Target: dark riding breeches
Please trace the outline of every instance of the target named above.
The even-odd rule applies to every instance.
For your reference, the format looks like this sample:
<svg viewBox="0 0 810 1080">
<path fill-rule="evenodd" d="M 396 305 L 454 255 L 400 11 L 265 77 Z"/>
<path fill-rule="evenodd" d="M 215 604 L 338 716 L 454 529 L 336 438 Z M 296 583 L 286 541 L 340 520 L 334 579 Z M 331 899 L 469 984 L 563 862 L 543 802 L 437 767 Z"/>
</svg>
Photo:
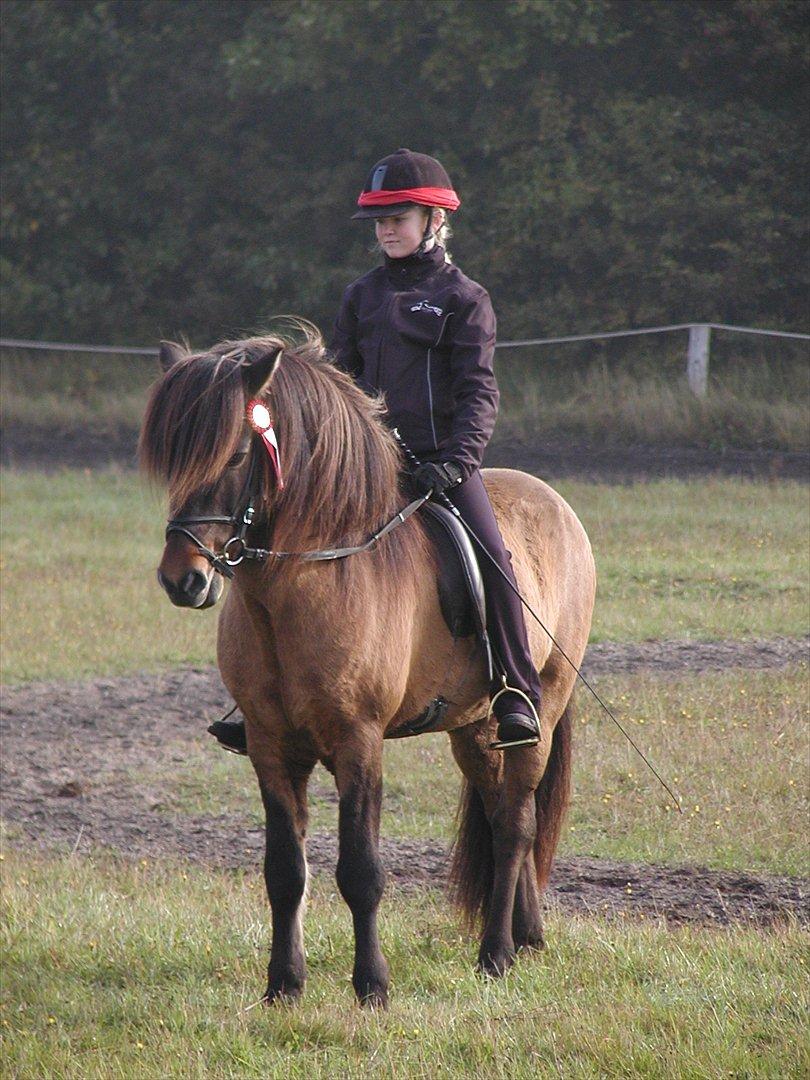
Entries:
<svg viewBox="0 0 810 1080">
<path fill-rule="evenodd" d="M 521 601 L 482 552 L 477 551 L 484 584 L 487 606 L 487 630 L 498 662 L 505 668 L 508 684 L 526 694 L 535 706 L 539 706 L 541 691 L 538 674 L 531 659 Z M 480 474 L 477 470 L 460 486 L 448 489 L 446 493 L 470 527 L 512 582 L 516 585 L 510 554 L 506 548 Z M 509 712 L 530 713 L 526 703 L 516 695 L 505 695 L 496 702 L 495 711 L 499 718 Z M 499 677 L 490 690 L 493 694 L 502 687 Z"/>
</svg>

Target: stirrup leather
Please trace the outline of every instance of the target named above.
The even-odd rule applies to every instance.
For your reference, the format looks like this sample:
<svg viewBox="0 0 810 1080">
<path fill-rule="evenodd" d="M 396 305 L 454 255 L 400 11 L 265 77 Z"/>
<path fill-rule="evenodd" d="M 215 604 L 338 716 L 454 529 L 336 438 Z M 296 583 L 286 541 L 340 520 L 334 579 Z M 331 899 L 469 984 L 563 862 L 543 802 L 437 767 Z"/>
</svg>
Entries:
<svg viewBox="0 0 810 1080">
<path fill-rule="evenodd" d="M 492 717 L 495 704 L 502 695 L 509 693 L 516 695 L 524 700 L 528 705 L 535 722 L 537 733 L 518 740 L 505 742 L 496 740 L 489 744 L 489 750 L 505 750 L 518 747 L 538 745 L 540 738 L 540 723 L 536 709 L 530 698 L 522 691 L 508 685 L 505 673 L 502 677 L 503 686 L 491 699 L 486 719 L 488 724 Z"/>
</svg>

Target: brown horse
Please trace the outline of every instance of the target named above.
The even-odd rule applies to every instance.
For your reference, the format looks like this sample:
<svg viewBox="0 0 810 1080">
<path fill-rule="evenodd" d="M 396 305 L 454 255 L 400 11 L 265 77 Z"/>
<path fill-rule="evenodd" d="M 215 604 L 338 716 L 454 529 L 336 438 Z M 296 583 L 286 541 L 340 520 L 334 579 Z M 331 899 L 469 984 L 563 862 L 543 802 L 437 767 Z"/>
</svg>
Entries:
<svg viewBox="0 0 810 1080">
<path fill-rule="evenodd" d="M 452 892 L 471 923 L 484 919 L 478 964 L 486 975 L 503 975 L 520 949 L 544 944 L 539 895 L 547 880 L 565 811 L 570 781 L 570 700 L 576 673 L 535 623 L 529 623 L 529 639 L 543 688 L 540 744 L 500 753 L 490 750 L 495 721 L 488 720 L 488 680 L 483 650 L 474 637 L 454 639 L 442 617 L 437 588 L 437 563 L 418 513 L 359 554 L 329 562 L 271 555 L 241 562 L 233 571 L 215 550 L 239 557 L 251 542 L 292 553 L 363 543 L 404 506 L 400 452 L 381 418 L 383 408 L 328 362 L 320 338 L 312 332 L 298 346 L 270 336 L 223 343 L 201 354 L 164 344 L 160 355 L 165 374 L 153 389 L 141 435 L 141 461 L 148 474 L 167 484 L 172 519 L 157 577 L 175 605 L 206 608 L 222 594 L 221 569 L 234 577 L 219 620 L 218 660 L 223 679 L 245 717 L 249 756 L 258 778 L 266 815 L 265 877 L 274 924 L 266 1000 L 298 997 L 306 980 L 302 923 L 306 884 L 307 782 L 318 760 L 334 775 L 339 795 L 338 886 L 352 912 L 355 934 L 354 988 L 361 1003 L 385 1005 L 390 974 L 378 942 L 376 918 L 385 878 L 378 851 L 384 739 L 399 736 L 439 693 L 452 702 L 442 724 L 466 781 L 451 873 Z M 588 537 L 567 503 L 545 483 L 518 471 L 489 469 L 483 474 L 523 594 L 574 663 L 580 664 L 588 638 L 595 590 L 594 567 Z M 275 422 L 284 480 L 282 489 L 263 443 L 246 422 L 246 402 L 264 400 Z M 241 524 L 249 500 L 257 514 L 251 523 Z M 241 539 L 226 545 L 239 526 Z"/>
</svg>

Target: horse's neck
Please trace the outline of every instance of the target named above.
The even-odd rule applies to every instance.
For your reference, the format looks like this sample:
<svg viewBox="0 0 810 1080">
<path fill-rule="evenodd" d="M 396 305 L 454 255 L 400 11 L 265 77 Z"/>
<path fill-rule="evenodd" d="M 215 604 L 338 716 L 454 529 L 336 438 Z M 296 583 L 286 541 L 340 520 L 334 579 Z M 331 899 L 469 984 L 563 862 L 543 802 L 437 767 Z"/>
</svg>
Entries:
<svg viewBox="0 0 810 1080">
<path fill-rule="evenodd" d="M 415 519 L 409 518 L 369 550 L 332 561 L 308 561 L 296 559 L 270 566 L 270 572 L 257 575 L 248 586 L 248 592 L 274 617 L 309 627 L 313 637 L 324 631 L 334 635 L 336 626 L 350 632 L 354 621 L 379 621 L 381 625 L 392 619 L 413 618 L 423 589 L 435 594 L 435 567 L 424 532 Z M 342 547 L 346 538 L 333 535 L 321 538 L 311 537 L 311 543 L 319 549 Z M 302 542 L 294 547 L 296 551 L 315 550 L 299 536 Z M 377 522 L 373 529 L 366 529 L 364 540 L 384 522 Z M 379 549 L 379 545 L 388 545 L 388 554 Z"/>
<path fill-rule="evenodd" d="M 272 548 L 299 551 L 329 550 L 360 545 L 392 520 L 408 501 L 400 492 L 398 472 L 382 455 L 376 461 L 367 459 L 353 462 L 344 470 L 349 479 L 308 463 L 297 477 L 288 478 L 288 484 L 300 497 L 281 501 L 276 512 L 271 507 L 267 516 L 272 522 Z M 367 509 L 373 503 L 375 509 Z M 364 491 L 362 484 L 369 485 Z"/>
</svg>

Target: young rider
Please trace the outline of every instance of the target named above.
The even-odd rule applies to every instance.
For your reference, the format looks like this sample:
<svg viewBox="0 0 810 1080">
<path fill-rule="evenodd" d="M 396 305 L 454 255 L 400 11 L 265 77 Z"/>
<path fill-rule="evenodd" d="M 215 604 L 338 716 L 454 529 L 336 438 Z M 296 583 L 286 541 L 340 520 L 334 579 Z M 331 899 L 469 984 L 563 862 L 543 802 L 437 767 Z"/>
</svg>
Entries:
<svg viewBox="0 0 810 1080">
<path fill-rule="evenodd" d="M 374 219 L 376 236 L 384 262 L 347 287 L 336 322 L 332 346 L 335 362 L 371 393 L 384 393 L 388 422 L 423 463 L 413 478 L 419 492 L 445 493 L 512 582 L 515 576 L 479 471 L 495 422 L 499 395 L 493 369 L 496 321 L 488 293 L 449 261 L 443 242 L 448 212 L 454 212 L 461 203 L 443 166 L 434 158 L 403 148 L 377 162 L 368 177 L 353 219 Z M 531 660 L 521 602 L 491 562 L 482 554 L 479 559 L 486 592 L 488 633 L 509 685 L 521 693 L 502 693 L 495 703 L 499 741 L 509 746 L 535 743 L 538 736 L 536 713 L 541 693 L 538 675 Z M 501 681 L 492 685 L 492 694 L 502 689 Z"/>
<path fill-rule="evenodd" d="M 496 321 L 488 293 L 450 262 L 442 242 L 446 233 L 446 214 L 461 205 L 443 165 L 431 157 L 402 148 L 375 164 L 360 196 L 354 219 L 373 219 L 384 262 L 347 287 L 336 322 L 331 348 L 335 362 L 370 393 L 384 393 L 388 422 L 423 463 L 413 477 L 419 492 L 445 493 L 512 583 L 516 579 L 479 471 L 495 422 L 499 395 L 493 369 Z M 499 693 L 494 709 L 498 722 L 497 740 L 507 748 L 538 742 L 537 710 L 542 690 L 531 659 L 521 602 L 485 555 L 479 556 L 487 604 L 487 630 L 498 662 L 515 693 Z M 208 728 L 227 748 L 245 751 L 243 724 L 220 721 Z M 499 680 L 490 687 L 492 696 L 504 688 Z"/>
</svg>

